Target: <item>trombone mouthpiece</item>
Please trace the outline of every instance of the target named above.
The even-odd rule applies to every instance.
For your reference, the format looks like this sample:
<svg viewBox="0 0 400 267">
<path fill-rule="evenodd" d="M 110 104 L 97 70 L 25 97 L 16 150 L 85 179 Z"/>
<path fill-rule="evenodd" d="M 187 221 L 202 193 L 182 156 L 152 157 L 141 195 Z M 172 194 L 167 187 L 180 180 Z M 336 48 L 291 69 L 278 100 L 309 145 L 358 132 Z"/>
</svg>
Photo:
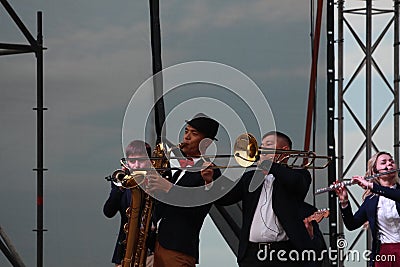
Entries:
<svg viewBox="0 0 400 267">
<path fill-rule="evenodd" d="M 187 145 L 184 143 L 180 143 L 176 146 L 180 149 L 181 149 Z"/>
</svg>

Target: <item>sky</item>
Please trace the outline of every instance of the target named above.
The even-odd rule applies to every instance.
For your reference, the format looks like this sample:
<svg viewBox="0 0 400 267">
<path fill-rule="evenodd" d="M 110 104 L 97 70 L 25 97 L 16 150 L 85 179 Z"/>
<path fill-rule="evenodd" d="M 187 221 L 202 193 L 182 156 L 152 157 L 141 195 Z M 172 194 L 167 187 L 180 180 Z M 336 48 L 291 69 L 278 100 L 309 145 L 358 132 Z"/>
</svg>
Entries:
<svg viewBox="0 0 400 267">
<path fill-rule="evenodd" d="M 44 262 L 46 266 L 110 266 L 120 218 L 107 219 L 102 213 L 102 207 L 108 196 L 110 185 L 103 179 L 119 167 L 119 159 L 123 156 L 124 134 L 138 133 L 144 128 L 136 129 L 124 128 L 126 122 L 140 120 L 152 104 L 152 94 L 148 90 L 141 98 L 133 97 L 152 75 L 148 1 L 78 1 L 70 2 L 57 0 L 17 1 L 9 1 L 32 35 L 36 37 L 36 11 L 43 11 L 43 25 L 45 53 L 44 74 L 45 106 L 49 109 L 45 113 L 45 167 L 49 169 L 44 177 L 44 224 L 47 231 L 44 235 Z M 303 144 L 311 59 L 310 22 L 310 0 L 250 1 L 171 1 L 163 1 L 160 6 L 163 68 L 173 68 L 178 64 L 196 61 L 210 61 L 236 69 L 254 82 L 259 91 L 223 90 L 215 84 L 192 84 L 182 86 L 166 95 L 167 124 L 172 141 L 179 141 L 184 120 L 193 117 L 195 108 L 219 117 L 225 129 L 220 131 L 222 143 L 228 143 L 236 137 L 228 130 L 236 124 L 228 114 L 232 110 L 244 123 L 246 129 L 258 135 L 274 128 L 287 133 L 293 140 L 295 149 L 301 149 Z M 0 158 L 4 184 L 0 187 L 1 215 L 0 224 L 9 236 L 27 266 L 33 266 L 36 261 L 36 234 L 32 231 L 36 226 L 36 176 L 32 170 L 36 163 L 36 115 L 32 108 L 36 105 L 35 62 L 34 54 L 6 56 L 0 57 L 1 89 L 0 121 L 2 128 L 0 142 Z M 208 216 L 201 234 L 200 266 L 235 266 L 236 260 Z M 323 30 L 318 70 L 317 115 L 317 151 L 325 153 L 326 118 L 325 44 Z M 26 43 L 25 39 L 12 22 L 4 8 L 0 6 L 0 43 Z M 348 154 L 356 147 L 361 135 L 351 122 L 346 125 Z M 386 133 L 392 131 L 392 121 L 386 120 L 379 135 L 379 145 L 390 151 L 390 139 Z M 384 69 L 390 72 L 390 40 L 377 52 L 382 55 Z M 359 50 L 347 35 L 350 43 L 347 47 L 350 61 L 357 65 Z M 271 111 L 275 121 L 269 125 L 257 125 L 257 116 Z M 376 115 L 385 103 L 385 94 L 375 90 Z M 326 174 L 322 171 L 317 174 L 317 184 L 326 185 Z M 359 100 L 362 93 L 349 91 L 348 101 Z M 270 107 L 255 105 L 260 99 L 258 92 L 262 93 Z M 326 198 L 320 197 L 317 208 L 326 208 Z M 225 109 L 213 110 L 213 104 L 223 102 Z M 363 108 L 356 108 L 357 116 L 363 119 Z M 344 73 L 349 74 L 354 67 L 349 62 Z M 5 266 L 8 260 L 0 256 L 0 265 Z M 146 134 L 146 140 L 153 144 L 155 140 Z M 132 107 L 132 99 L 141 102 Z M 232 96 L 236 91 L 240 91 L 239 97 Z M 151 116 L 147 122 L 151 125 Z"/>
</svg>

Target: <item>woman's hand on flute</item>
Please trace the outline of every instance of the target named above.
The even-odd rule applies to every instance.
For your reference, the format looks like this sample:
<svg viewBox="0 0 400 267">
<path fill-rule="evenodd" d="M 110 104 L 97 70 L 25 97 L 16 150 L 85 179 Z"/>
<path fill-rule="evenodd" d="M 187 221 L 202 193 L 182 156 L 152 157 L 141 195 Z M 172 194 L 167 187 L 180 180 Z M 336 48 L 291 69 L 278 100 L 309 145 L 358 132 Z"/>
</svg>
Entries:
<svg viewBox="0 0 400 267">
<path fill-rule="evenodd" d="M 364 189 L 372 189 L 373 183 L 366 180 L 364 176 L 353 176 L 352 179 L 352 183 L 358 184 L 360 186 Z"/>
<path fill-rule="evenodd" d="M 340 204 L 341 204 L 342 208 L 345 208 L 347 206 L 348 202 L 348 195 L 347 190 L 343 183 L 342 183 L 338 181 L 334 182 L 334 185 L 341 185 L 336 188 L 335 189 L 336 195 L 338 196 Z"/>
</svg>

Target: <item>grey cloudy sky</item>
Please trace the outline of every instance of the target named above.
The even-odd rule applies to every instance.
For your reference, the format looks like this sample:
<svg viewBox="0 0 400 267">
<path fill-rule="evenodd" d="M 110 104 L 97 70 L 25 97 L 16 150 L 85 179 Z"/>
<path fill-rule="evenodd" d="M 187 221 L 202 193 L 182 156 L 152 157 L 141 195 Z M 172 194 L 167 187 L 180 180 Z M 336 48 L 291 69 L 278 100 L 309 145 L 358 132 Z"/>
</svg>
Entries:
<svg viewBox="0 0 400 267">
<path fill-rule="evenodd" d="M 58 0 L 10 1 L 9 1 L 34 36 L 36 36 L 36 11 L 43 11 L 45 55 L 45 106 L 49 108 L 45 113 L 45 165 L 49 170 L 45 175 L 44 205 L 45 209 L 45 266 L 109 266 L 120 219 L 107 220 L 102 213 L 102 207 L 109 194 L 109 185 L 103 178 L 119 167 L 118 162 L 122 155 L 122 126 L 126 109 L 134 92 L 151 74 L 151 61 L 148 1 L 64 1 Z M 274 116 L 277 129 L 288 133 L 294 141 L 295 148 L 301 149 L 304 137 L 306 107 L 311 58 L 310 31 L 310 0 L 265 1 L 261 0 L 237 1 L 175 1 L 163 1 L 161 9 L 163 67 L 168 67 L 189 61 L 212 61 L 232 66 L 249 76 L 258 86 L 268 101 Z M 33 54 L 0 57 L 1 87 L 0 121 L 2 128 L 0 142 L 0 158 L 3 184 L 0 188 L 1 214 L 0 222 L 28 266 L 33 266 L 36 261 L 36 235 L 32 231 L 36 223 L 36 177 L 32 170 L 35 166 L 35 139 L 36 115 L 31 109 L 36 105 L 35 62 Z M 234 266 L 236 260 L 208 218 L 201 237 L 200 266 Z M 325 70 L 324 37 L 322 37 L 318 87 L 318 106 L 321 110 L 318 116 L 318 143 L 325 141 Z M 24 39 L 0 5 L 0 43 L 25 43 Z M 184 99 L 198 98 L 198 87 L 189 87 L 183 95 L 179 90 L 167 98 L 166 109 L 171 110 Z M 244 118 L 253 111 L 239 106 L 231 107 Z M 224 99 L 224 92 L 210 90 L 210 97 Z M 6 265 L 6 257 L 0 257 L 0 265 Z M 233 103 L 230 96 L 225 96 L 229 105 Z M 251 107 L 261 112 L 264 107 Z M 188 119 L 195 114 L 187 114 Z"/>
</svg>

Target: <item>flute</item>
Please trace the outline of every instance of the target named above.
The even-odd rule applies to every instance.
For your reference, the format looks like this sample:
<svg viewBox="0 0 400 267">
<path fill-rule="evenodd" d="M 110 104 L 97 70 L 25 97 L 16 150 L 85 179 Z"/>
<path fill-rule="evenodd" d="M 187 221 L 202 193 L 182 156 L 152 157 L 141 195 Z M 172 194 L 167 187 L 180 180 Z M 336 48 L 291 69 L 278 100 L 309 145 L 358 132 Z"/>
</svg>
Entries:
<svg viewBox="0 0 400 267">
<path fill-rule="evenodd" d="M 345 181 L 335 184 L 333 184 L 328 187 L 323 188 L 315 190 L 315 195 L 317 195 L 323 193 L 332 191 L 338 188 L 343 185 L 344 186 L 350 186 L 356 183 L 351 180 L 347 180 L 349 181 Z M 373 174 L 374 175 L 367 176 L 366 175 L 365 180 L 369 181 L 375 178 L 392 173 L 400 171 L 400 169 L 393 169 L 385 172 Z M 383 169 L 381 170 L 387 170 L 387 168 Z"/>
</svg>

